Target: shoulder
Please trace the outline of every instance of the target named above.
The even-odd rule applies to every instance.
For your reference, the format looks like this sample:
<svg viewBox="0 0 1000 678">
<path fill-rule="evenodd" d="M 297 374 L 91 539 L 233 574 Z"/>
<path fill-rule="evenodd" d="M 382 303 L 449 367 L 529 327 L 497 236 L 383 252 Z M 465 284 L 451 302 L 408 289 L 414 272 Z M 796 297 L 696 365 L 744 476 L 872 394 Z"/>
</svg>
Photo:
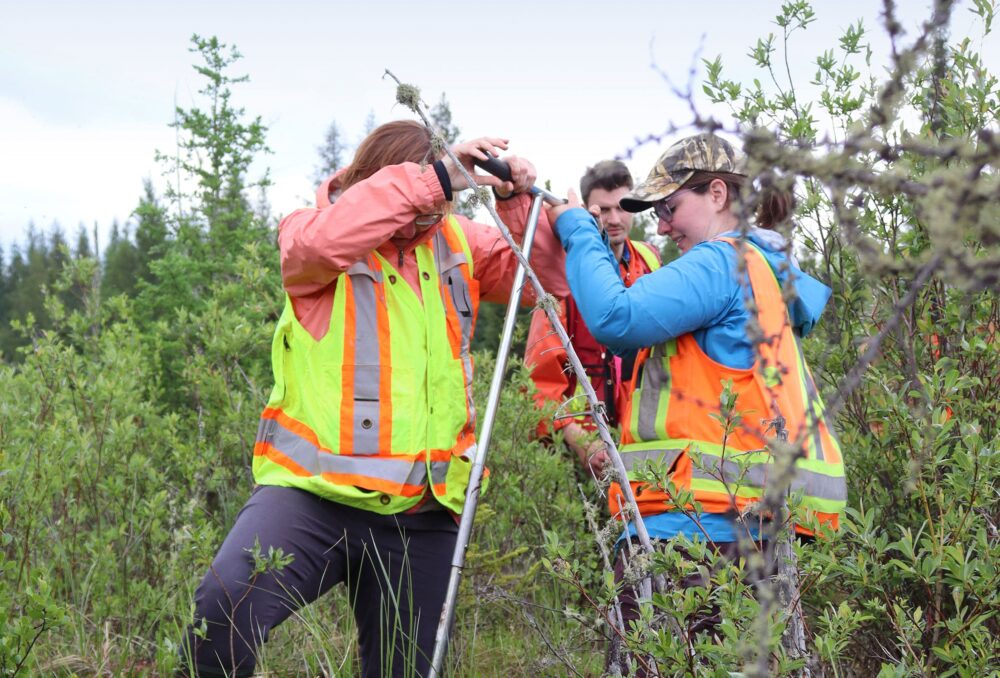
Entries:
<svg viewBox="0 0 1000 678">
<path fill-rule="evenodd" d="M 698 244 L 679 258 L 671 262 L 666 266 L 689 270 L 702 270 L 708 273 L 714 273 L 723 278 L 730 278 L 736 283 L 736 251 L 730 243 L 718 240 L 713 240 Z"/>
<path fill-rule="evenodd" d="M 675 288 L 674 292 L 694 305 L 700 304 L 716 310 L 710 314 L 714 316 L 720 309 L 729 309 L 741 298 L 741 290 L 737 274 L 737 263 L 735 250 L 726 242 L 708 241 L 697 245 L 683 255 L 646 277 L 654 278 L 663 277 L 663 283 Z"/>
<path fill-rule="evenodd" d="M 661 265 L 661 260 L 659 252 L 654 245 L 645 241 L 632 240 L 628 240 L 629 245 L 634 252 L 647 264 L 647 267 L 653 270 Z"/>
<path fill-rule="evenodd" d="M 447 216 L 452 219 L 471 244 L 487 238 L 491 242 L 502 237 L 499 229 L 494 226 L 475 221 L 463 215 L 454 213 Z"/>
</svg>

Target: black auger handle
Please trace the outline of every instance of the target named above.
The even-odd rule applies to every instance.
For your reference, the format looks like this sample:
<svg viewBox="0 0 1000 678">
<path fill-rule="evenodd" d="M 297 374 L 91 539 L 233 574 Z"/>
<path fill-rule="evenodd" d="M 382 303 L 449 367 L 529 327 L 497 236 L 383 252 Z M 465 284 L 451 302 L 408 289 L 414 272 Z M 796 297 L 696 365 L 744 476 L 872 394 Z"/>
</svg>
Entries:
<svg viewBox="0 0 1000 678">
<path fill-rule="evenodd" d="M 473 161 L 476 166 L 493 175 L 507 182 L 512 182 L 512 174 L 508 163 L 493 156 L 486 151 L 487 160 L 474 159 Z"/>
</svg>

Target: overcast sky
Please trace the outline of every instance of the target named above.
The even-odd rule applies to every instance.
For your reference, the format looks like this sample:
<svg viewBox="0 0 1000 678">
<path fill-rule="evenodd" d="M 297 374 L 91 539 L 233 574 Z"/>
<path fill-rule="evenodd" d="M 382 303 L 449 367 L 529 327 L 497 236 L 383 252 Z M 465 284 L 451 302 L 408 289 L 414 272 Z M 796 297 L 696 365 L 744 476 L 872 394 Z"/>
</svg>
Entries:
<svg viewBox="0 0 1000 678">
<path fill-rule="evenodd" d="M 510 137 L 512 152 L 530 158 L 558 192 L 575 185 L 587 164 L 628 151 L 636 139 L 690 121 L 690 110 L 667 86 L 653 63 L 683 86 L 693 65 L 698 68 L 697 91 L 704 73 L 698 58 L 721 55 L 731 77 L 754 78 L 746 53 L 757 38 L 780 30 L 773 22 L 780 0 L 545 2 L 349 2 L 172 0 L 108 1 L 0 0 L 0 245 L 22 239 L 29 222 L 44 231 L 57 221 L 72 240 L 80 223 L 105 233 L 113 220 L 126 221 L 137 204 L 145 177 L 151 177 L 161 195 L 166 184 L 154 159 L 155 149 L 170 153 L 174 140 L 169 124 L 174 106 L 201 106 L 196 90 L 204 85 L 192 67 L 190 35 L 217 36 L 244 54 L 233 73 L 250 75 L 250 82 L 234 87 L 234 101 L 269 126 L 268 143 L 274 154 L 264 157 L 274 183 L 269 195 L 274 215 L 285 214 L 311 200 L 318 145 L 334 119 L 351 142 L 357 142 L 370 111 L 379 123 L 411 115 L 394 102 L 395 86 L 381 76 L 386 68 L 419 88 L 430 105 L 445 93 L 464 139 L 487 134 Z M 875 39 L 875 62 L 887 62 L 876 0 L 816 0 L 817 23 L 791 39 L 793 69 L 809 78 L 819 51 L 836 47 L 839 34 L 860 16 Z M 928 11 L 928 1 L 902 0 L 900 11 L 911 36 Z M 953 33 L 980 39 L 966 4 L 954 12 Z M 629 163 L 635 176 L 644 176 L 659 151 L 656 144 L 643 147 Z M 980 45 L 994 73 L 1000 70 L 999 39 Z"/>
</svg>

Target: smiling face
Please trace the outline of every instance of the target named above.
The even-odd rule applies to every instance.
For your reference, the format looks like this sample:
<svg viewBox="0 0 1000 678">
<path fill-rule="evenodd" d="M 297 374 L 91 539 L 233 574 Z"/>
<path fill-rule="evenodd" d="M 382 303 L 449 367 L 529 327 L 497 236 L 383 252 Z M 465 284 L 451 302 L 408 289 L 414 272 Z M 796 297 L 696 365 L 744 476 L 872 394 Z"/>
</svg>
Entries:
<svg viewBox="0 0 1000 678">
<path fill-rule="evenodd" d="M 727 186 L 723 181 L 716 179 L 709 184 L 693 189 L 680 189 L 661 202 L 670 210 L 657 209 L 658 217 L 658 234 L 670 237 L 683 255 L 695 246 L 734 228 L 739 222 L 730 209 Z"/>
<path fill-rule="evenodd" d="M 632 214 L 622 209 L 619 204 L 620 199 L 631 190 L 627 185 L 609 191 L 602 188 L 593 188 L 587 197 L 587 209 L 597 208 L 600 212 L 599 222 L 608 235 L 610 244 L 617 248 L 627 239 L 632 222 Z"/>
</svg>

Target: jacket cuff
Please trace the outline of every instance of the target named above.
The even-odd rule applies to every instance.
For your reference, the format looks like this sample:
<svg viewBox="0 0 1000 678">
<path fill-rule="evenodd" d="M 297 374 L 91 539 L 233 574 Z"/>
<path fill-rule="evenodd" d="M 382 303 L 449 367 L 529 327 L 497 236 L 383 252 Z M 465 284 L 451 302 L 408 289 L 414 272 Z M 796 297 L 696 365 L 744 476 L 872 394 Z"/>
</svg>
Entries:
<svg viewBox="0 0 1000 678">
<path fill-rule="evenodd" d="M 443 162 L 444 161 L 438 160 L 433 163 L 434 169 L 443 191 L 445 200 L 449 202 L 453 199 L 453 194 L 451 181 Z"/>
<path fill-rule="evenodd" d="M 568 238 L 577 230 L 583 226 L 586 222 L 597 230 L 596 223 L 592 215 L 586 210 L 582 208 L 572 208 L 563 213 L 556 221 L 553 229 L 561 242 L 564 246 Z"/>
</svg>

